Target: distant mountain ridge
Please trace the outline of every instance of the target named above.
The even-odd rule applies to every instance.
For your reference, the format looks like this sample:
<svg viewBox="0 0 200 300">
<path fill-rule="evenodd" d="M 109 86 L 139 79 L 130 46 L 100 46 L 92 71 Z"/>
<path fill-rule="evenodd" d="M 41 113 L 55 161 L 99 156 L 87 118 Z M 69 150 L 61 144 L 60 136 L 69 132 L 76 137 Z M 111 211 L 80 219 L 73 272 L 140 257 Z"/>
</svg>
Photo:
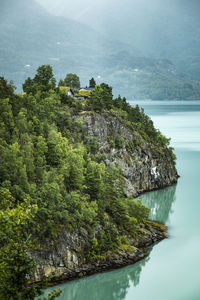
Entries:
<svg viewBox="0 0 200 300">
<path fill-rule="evenodd" d="M 70 70 L 75 72 L 79 72 L 81 68 L 85 68 L 89 64 L 94 66 L 99 56 L 105 54 L 105 52 L 114 51 L 114 46 L 111 41 L 96 32 L 89 27 L 78 22 L 61 17 L 56 17 L 48 13 L 33 0 L 27 1 L 22 0 L 16 1 L 11 0 L 3 2 L 3 8 L 0 13 L 1 17 L 0 26 L 1 26 L 0 41 L 0 46 L 1 58 L 0 60 L 1 70 L 5 76 L 14 79 L 18 78 L 25 79 L 27 74 L 33 74 L 38 65 L 48 63 L 52 64 L 58 76 L 60 72 L 64 74 Z M 27 65 L 31 65 L 31 71 L 26 69 Z M 22 82 L 17 81 L 17 84 Z"/>
<path fill-rule="evenodd" d="M 108 35 L 100 33 L 87 25 L 64 17 L 53 16 L 33 0 L 25 1 L 4 0 L 1 7 L 0 16 L 0 75 L 11 81 L 12 79 L 20 92 L 22 84 L 28 76 L 32 77 L 39 65 L 46 64 L 52 64 L 57 80 L 64 77 L 69 72 L 75 73 L 79 75 L 83 86 L 87 84 L 88 78 L 94 77 L 97 83 L 103 82 L 107 82 L 113 86 L 115 94 L 122 94 L 130 99 L 134 98 L 141 99 L 147 98 L 156 99 L 194 99 L 200 98 L 200 85 L 198 81 L 192 80 L 187 76 L 180 75 L 176 65 L 164 56 L 158 59 L 146 56 L 139 51 L 136 51 L 133 45 L 115 40 L 112 33 Z M 120 39 L 124 33 L 119 31 Z"/>
<path fill-rule="evenodd" d="M 142 56 L 169 59 L 177 66 L 179 71 L 184 74 L 188 74 L 193 79 L 200 79 L 200 56 L 199 52 L 200 44 L 200 20 L 199 16 L 200 8 L 200 1 L 196 0 L 150 0 L 126 0 L 113 4 L 113 1 L 110 0 L 106 1 L 102 1 L 95 6 L 85 11 L 85 14 L 79 15 L 74 10 L 74 18 L 78 16 L 79 20 L 89 25 L 93 24 L 94 28 L 110 34 L 115 38 L 123 42 L 128 43 L 140 52 Z M 64 0 L 60 0 L 60 5 L 63 5 L 63 13 L 67 14 L 65 8 Z"/>
</svg>

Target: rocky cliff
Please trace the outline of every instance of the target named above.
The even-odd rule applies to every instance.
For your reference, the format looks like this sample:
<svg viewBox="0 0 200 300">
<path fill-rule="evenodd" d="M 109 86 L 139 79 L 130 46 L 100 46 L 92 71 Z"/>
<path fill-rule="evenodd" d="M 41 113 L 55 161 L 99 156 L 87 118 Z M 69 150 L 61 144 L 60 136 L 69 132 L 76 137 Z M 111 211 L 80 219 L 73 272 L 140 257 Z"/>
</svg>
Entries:
<svg viewBox="0 0 200 300">
<path fill-rule="evenodd" d="M 144 192 L 153 190 L 163 188 L 177 182 L 178 176 L 172 154 L 169 148 L 160 146 L 144 139 L 137 129 L 130 128 L 119 115 L 107 113 L 100 114 L 98 113 L 94 114 L 86 112 L 82 112 L 81 115 L 87 137 L 95 137 L 99 145 L 99 153 L 104 153 L 104 162 L 107 164 L 112 163 L 120 165 L 124 174 L 125 184 L 125 195 L 132 195 L 135 197 Z M 79 115 L 74 118 L 80 117 Z"/>
<path fill-rule="evenodd" d="M 178 175 L 176 170 L 172 152 L 165 146 L 160 146 L 151 142 L 141 134 L 137 128 L 131 127 L 129 123 L 125 122 L 122 117 L 115 113 L 93 113 L 85 111 L 73 116 L 73 119 L 81 119 L 84 129 L 84 140 L 95 143 L 96 149 L 94 154 L 96 158 L 100 157 L 106 165 L 112 163 L 119 165 L 122 170 L 125 184 L 124 192 L 127 196 L 130 195 L 136 196 L 144 192 L 165 187 L 177 182 Z M 137 233 L 135 238 L 128 236 L 124 237 L 126 242 L 120 246 L 118 250 L 114 252 L 108 252 L 102 257 L 97 257 L 92 261 L 86 262 L 84 255 L 84 249 L 93 238 L 98 236 L 103 228 L 101 226 L 91 235 L 83 229 L 78 232 L 70 233 L 66 231 L 59 233 L 56 243 L 50 246 L 44 245 L 42 250 L 36 253 L 32 254 L 38 263 L 38 267 L 34 275 L 33 281 L 38 281 L 42 278 L 51 276 L 55 282 L 79 277 L 109 269 L 118 267 L 136 262 L 146 256 L 147 252 L 147 247 L 160 240 L 166 237 L 166 227 L 153 222 L 148 221 L 143 225 L 137 226 Z"/>
<path fill-rule="evenodd" d="M 132 264 L 144 258 L 148 253 L 148 247 L 153 244 L 167 237 L 166 233 L 167 229 L 164 225 L 159 224 L 155 222 L 148 221 L 145 227 L 137 229 L 138 236 L 135 238 L 126 237 L 128 244 L 121 245 L 116 253 L 110 252 L 106 254 L 106 256 L 97 258 L 91 262 L 85 262 L 82 252 L 85 246 L 97 233 L 90 235 L 85 231 L 73 233 L 65 232 L 60 233 L 57 242 L 53 245 L 48 247 L 44 246 L 45 249 L 31 255 L 38 262 L 38 266 L 32 278 L 35 281 L 39 281 L 44 278 L 51 277 L 52 282 L 56 282 L 56 283 L 68 280 L 82 277 L 88 275 Z"/>
</svg>

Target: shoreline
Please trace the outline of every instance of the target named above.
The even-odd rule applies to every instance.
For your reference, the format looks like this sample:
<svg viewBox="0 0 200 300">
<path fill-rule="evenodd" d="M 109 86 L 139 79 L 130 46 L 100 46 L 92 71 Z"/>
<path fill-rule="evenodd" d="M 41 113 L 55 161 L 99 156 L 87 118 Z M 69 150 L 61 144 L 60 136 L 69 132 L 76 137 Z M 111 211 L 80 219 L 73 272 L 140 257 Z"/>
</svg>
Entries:
<svg viewBox="0 0 200 300">
<path fill-rule="evenodd" d="M 166 226 L 157 222 L 148 220 L 146 223 L 146 227 L 143 234 L 139 235 L 137 239 L 127 241 L 129 242 L 127 249 L 123 247 L 119 247 L 118 253 L 108 253 L 106 259 L 97 259 L 93 262 L 83 263 L 78 264 L 72 268 L 69 268 L 67 265 L 50 268 L 51 264 L 49 261 L 52 257 L 51 253 L 48 258 L 48 260 L 46 256 L 46 263 L 39 259 L 42 264 L 37 270 L 37 274 L 35 274 L 35 280 L 32 281 L 32 283 L 40 282 L 42 279 L 46 278 L 51 277 L 51 281 L 50 281 L 48 286 L 54 286 L 65 283 L 69 281 L 76 280 L 89 276 L 121 268 L 130 265 L 134 264 L 147 257 L 149 253 L 148 249 L 157 243 L 168 237 L 167 233 L 168 229 Z M 141 227 L 137 230 L 140 231 Z"/>
</svg>

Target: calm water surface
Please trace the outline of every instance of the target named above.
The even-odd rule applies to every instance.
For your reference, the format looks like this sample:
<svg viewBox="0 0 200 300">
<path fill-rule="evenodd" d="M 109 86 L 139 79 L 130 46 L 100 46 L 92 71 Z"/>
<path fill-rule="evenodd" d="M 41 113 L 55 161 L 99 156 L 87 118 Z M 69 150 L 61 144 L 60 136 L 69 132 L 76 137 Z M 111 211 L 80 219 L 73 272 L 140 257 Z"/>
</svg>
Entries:
<svg viewBox="0 0 200 300">
<path fill-rule="evenodd" d="M 180 177 L 178 184 L 168 188 L 158 191 L 147 193 L 139 197 L 151 210 L 151 219 L 163 222 L 169 226 L 169 230 L 170 238 L 161 242 L 152 248 L 148 257 L 137 264 L 113 271 L 70 282 L 59 286 L 63 290 L 62 295 L 57 299 L 68 300 L 200 300 L 200 294 L 200 188 L 200 101 L 186 101 L 148 102 L 138 102 L 151 117 L 156 127 L 160 129 L 167 137 L 171 137 L 171 145 L 175 148 L 175 152 L 177 156 L 177 166 Z M 132 101 L 131 104 L 134 105 L 137 103 Z"/>
</svg>

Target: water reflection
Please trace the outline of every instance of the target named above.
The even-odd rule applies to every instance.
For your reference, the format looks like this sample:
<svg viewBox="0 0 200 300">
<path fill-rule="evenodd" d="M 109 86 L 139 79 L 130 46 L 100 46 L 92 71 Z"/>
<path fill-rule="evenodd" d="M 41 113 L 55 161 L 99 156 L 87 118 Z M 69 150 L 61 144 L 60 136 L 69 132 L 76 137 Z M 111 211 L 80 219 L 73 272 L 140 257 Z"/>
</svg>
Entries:
<svg viewBox="0 0 200 300">
<path fill-rule="evenodd" d="M 62 289 L 62 293 L 58 300 L 96 300 L 94 299 L 103 300 L 124 300 L 130 287 L 130 283 L 136 286 L 139 284 L 140 276 L 142 269 L 149 260 L 149 255 L 146 258 L 139 262 L 134 265 L 129 266 L 124 268 L 109 272 L 96 275 L 82 279 L 70 282 L 59 286 L 60 289 Z M 53 289 L 57 288 L 55 287 L 48 289 L 45 295 Z"/>
<path fill-rule="evenodd" d="M 110 272 L 99 274 L 82 279 L 73 281 L 60 285 L 59 288 L 62 289 L 62 293 L 60 297 L 56 299 L 63 300 L 92 300 L 96 299 L 101 300 L 124 300 L 131 285 L 137 286 L 139 284 L 141 271 L 150 258 L 150 256 L 148 255 L 145 259 L 133 265 L 120 269 Z M 145 205 L 150 208 L 150 219 L 158 221 L 165 224 L 168 220 L 169 216 L 172 212 L 172 204 L 176 199 L 176 184 L 165 189 L 147 193 L 144 194 L 139 197 Z M 45 295 L 50 292 L 51 288 L 46 291 Z M 152 248 L 149 248 L 149 254 L 150 254 Z"/>
<path fill-rule="evenodd" d="M 176 200 L 176 189 L 177 185 L 173 185 L 162 190 L 155 191 L 153 192 L 149 192 L 144 194 L 139 197 L 146 206 L 150 208 L 150 219 L 153 220 L 166 224 L 169 218 L 169 214 L 173 213 L 172 207 L 172 203 Z"/>
</svg>

